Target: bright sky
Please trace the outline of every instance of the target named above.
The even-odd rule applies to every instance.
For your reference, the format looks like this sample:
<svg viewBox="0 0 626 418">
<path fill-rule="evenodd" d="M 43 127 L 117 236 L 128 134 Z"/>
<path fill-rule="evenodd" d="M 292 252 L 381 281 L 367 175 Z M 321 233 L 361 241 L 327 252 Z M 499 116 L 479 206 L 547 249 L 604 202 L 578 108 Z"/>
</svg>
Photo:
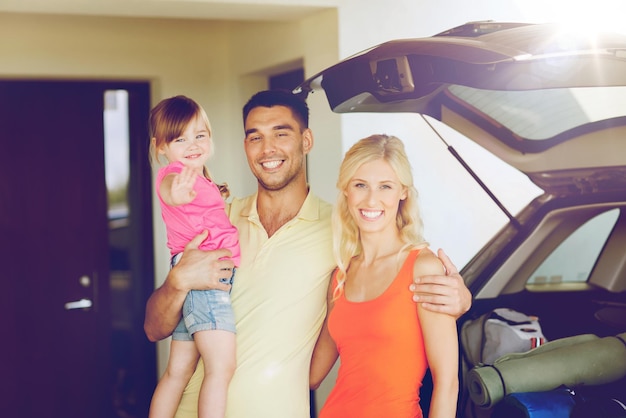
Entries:
<svg viewBox="0 0 626 418">
<path fill-rule="evenodd" d="M 563 22 L 564 24 L 571 25 L 576 31 L 585 32 L 593 32 L 599 30 L 622 33 L 626 33 L 626 26 L 624 22 L 624 17 L 626 14 L 626 1 L 622 0 L 598 0 L 594 1 L 584 0 L 553 0 L 535 1 L 519 0 L 517 3 L 519 8 L 526 16 L 533 17 L 545 21 Z"/>
</svg>

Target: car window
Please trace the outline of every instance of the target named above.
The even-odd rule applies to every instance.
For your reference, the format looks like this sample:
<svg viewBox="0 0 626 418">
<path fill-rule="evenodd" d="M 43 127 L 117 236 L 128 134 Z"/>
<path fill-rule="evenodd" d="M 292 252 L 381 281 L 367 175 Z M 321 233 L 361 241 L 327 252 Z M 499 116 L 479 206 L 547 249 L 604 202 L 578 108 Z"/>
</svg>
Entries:
<svg viewBox="0 0 626 418">
<path fill-rule="evenodd" d="M 471 88 L 464 86 L 452 85 L 449 89 L 452 94 L 509 129 L 521 138 L 536 141 L 549 139 L 574 128 L 607 119 L 623 116 L 626 108 L 626 86 L 583 88 L 570 88 L 521 91 L 495 91 Z"/>
<path fill-rule="evenodd" d="M 599 255 L 609 235 L 616 224 L 619 214 L 619 209 L 612 209 L 592 218 L 582 225 L 556 248 L 531 276 L 526 284 L 533 285 L 552 285 L 562 283 L 586 283 Z"/>
</svg>

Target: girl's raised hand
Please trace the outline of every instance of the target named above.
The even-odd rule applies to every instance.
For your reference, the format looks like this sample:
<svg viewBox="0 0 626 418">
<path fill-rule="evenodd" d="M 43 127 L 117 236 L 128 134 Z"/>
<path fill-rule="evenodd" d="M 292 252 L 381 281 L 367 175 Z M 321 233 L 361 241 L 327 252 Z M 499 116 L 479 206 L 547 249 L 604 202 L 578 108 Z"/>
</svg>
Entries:
<svg viewBox="0 0 626 418">
<path fill-rule="evenodd" d="M 195 183 L 197 174 L 190 167 L 183 167 L 181 172 L 175 176 L 171 184 L 170 197 L 173 205 L 180 205 L 192 202 L 196 196 L 196 192 L 193 188 Z"/>
</svg>

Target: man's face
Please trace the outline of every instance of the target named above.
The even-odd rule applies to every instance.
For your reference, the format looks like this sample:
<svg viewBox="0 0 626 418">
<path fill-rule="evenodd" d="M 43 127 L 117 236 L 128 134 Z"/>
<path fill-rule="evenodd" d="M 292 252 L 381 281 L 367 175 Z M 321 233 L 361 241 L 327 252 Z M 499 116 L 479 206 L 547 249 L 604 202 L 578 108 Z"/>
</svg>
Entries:
<svg viewBox="0 0 626 418">
<path fill-rule="evenodd" d="M 302 130 L 300 125 L 293 115 L 290 109 L 284 106 L 275 106 L 271 107 L 258 107 L 251 110 L 246 118 L 244 126 L 246 136 L 244 142 L 244 146 L 249 166 L 260 186 L 267 190 L 274 191 L 281 190 L 298 179 L 306 183 L 305 172 L 305 156 L 311 149 L 313 141 L 311 130 L 307 129 Z"/>
</svg>

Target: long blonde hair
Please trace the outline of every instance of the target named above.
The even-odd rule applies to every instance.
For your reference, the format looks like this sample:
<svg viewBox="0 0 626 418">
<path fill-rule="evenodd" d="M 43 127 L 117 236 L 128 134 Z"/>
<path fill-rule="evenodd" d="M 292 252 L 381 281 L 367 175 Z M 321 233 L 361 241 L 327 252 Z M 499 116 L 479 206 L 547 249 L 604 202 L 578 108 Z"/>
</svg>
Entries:
<svg viewBox="0 0 626 418">
<path fill-rule="evenodd" d="M 338 196 L 332 215 L 333 243 L 333 252 L 337 268 L 337 285 L 333 293 L 335 299 L 341 294 L 345 283 L 347 270 L 351 260 L 362 251 L 358 227 L 349 211 L 345 192 L 356 171 L 365 163 L 381 159 L 387 162 L 392 168 L 398 177 L 407 195 L 406 199 L 400 201 L 396 219 L 396 225 L 400 233 L 401 240 L 406 244 L 403 248 L 410 247 L 424 247 L 428 244 L 423 239 L 423 225 L 418 204 L 418 193 L 414 185 L 411 166 L 405 151 L 404 145 L 401 140 L 396 137 L 382 134 L 369 136 L 358 141 L 347 152 L 340 167 L 337 184 Z"/>
</svg>

